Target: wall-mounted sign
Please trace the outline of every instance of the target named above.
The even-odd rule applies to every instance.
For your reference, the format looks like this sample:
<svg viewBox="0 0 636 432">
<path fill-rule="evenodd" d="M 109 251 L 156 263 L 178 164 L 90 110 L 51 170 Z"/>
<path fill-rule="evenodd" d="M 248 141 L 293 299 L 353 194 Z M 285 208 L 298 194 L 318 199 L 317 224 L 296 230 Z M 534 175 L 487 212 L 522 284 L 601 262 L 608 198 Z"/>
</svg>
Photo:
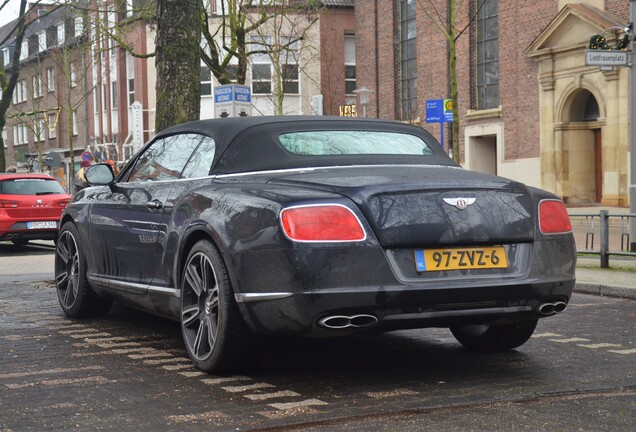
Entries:
<svg viewBox="0 0 636 432">
<path fill-rule="evenodd" d="M 629 51 L 618 51 L 586 49 L 585 64 L 589 66 L 628 66 Z"/>
</svg>

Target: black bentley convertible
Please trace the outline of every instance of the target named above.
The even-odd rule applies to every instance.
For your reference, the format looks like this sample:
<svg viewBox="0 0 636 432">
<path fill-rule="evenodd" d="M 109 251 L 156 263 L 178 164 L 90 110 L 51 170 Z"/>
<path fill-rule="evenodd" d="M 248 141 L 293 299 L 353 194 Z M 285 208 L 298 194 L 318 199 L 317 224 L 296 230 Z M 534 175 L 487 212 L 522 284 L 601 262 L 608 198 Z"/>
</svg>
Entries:
<svg viewBox="0 0 636 432">
<path fill-rule="evenodd" d="M 437 141 L 422 128 L 388 121 L 321 117 L 257 117 L 193 122 L 162 131 L 132 159 L 116 178 L 108 164 L 93 165 L 85 174 L 91 186 L 75 195 L 62 216 L 55 263 L 58 298 L 66 316 L 87 317 L 105 314 L 114 300 L 180 321 L 187 353 L 202 371 L 221 371 L 239 367 L 249 351 L 250 339 L 262 334 L 341 335 L 359 331 L 385 331 L 408 328 L 449 327 L 459 342 L 474 350 L 502 350 L 515 348 L 529 340 L 539 319 L 565 310 L 574 286 L 575 247 L 568 216 L 562 201 L 550 193 L 499 177 L 465 170 L 447 157 Z"/>
</svg>

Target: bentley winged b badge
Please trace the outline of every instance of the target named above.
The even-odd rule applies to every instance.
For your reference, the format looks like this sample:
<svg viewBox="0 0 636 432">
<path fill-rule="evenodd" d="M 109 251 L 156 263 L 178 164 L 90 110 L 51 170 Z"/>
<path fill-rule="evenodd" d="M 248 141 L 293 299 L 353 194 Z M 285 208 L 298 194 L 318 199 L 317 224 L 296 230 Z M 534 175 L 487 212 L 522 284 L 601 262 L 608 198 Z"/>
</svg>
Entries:
<svg viewBox="0 0 636 432">
<path fill-rule="evenodd" d="M 443 201 L 450 205 L 455 206 L 458 210 L 463 210 L 474 203 L 476 200 L 476 198 L 443 198 Z"/>
</svg>

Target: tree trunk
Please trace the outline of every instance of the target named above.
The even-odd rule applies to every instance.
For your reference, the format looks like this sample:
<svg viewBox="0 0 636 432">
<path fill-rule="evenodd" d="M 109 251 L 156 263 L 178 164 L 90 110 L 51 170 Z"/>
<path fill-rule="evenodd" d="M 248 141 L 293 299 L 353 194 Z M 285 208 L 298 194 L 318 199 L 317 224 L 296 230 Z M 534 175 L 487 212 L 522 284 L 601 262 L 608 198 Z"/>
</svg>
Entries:
<svg viewBox="0 0 636 432">
<path fill-rule="evenodd" d="M 457 37 L 455 25 L 457 18 L 457 8 L 454 0 L 450 0 L 449 5 L 450 9 L 449 38 L 449 64 L 450 86 L 450 96 L 452 100 L 453 107 L 452 140 L 453 145 L 452 152 L 452 158 L 459 163 L 460 157 L 460 137 L 459 139 L 460 124 L 458 100 L 458 85 L 456 59 L 457 61 L 457 45 L 456 47 Z"/>
<path fill-rule="evenodd" d="M 171 126 L 185 122 L 199 119 L 200 113 L 200 49 L 202 12 L 200 8 L 201 0 L 159 0 L 157 14 L 156 59 L 157 80 L 156 89 L 156 117 L 155 128 L 157 132 Z"/>
<path fill-rule="evenodd" d="M 14 42 L 15 46 L 12 59 L 11 72 L 9 81 L 3 80 L 2 98 L 0 101 L 0 132 L 4 129 L 6 122 L 6 114 L 10 106 L 13 97 L 13 93 L 20 73 L 20 64 L 19 60 L 22 43 L 25 31 L 25 16 L 27 0 L 21 0 L 19 14 L 20 20 L 17 26 L 16 38 Z M 6 161 L 4 145 L 4 141 L 0 133 L 0 172 L 5 172 L 6 168 Z M 4 73 L 6 69 L 1 72 Z M 1 66 L 6 67 L 6 65 Z"/>
</svg>

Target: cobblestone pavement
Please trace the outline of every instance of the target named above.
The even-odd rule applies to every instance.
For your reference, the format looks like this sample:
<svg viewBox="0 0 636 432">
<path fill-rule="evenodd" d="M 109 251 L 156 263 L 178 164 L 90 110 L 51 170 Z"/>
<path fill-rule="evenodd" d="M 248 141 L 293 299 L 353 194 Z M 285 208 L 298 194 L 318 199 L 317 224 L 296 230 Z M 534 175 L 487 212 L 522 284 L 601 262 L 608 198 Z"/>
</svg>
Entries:
<svg viewBox="0 0 636 432">
<path fill-rule="evenodd" d="M 541 321 L 532 340 L 515 352 L 476 355 L 461 348 L 445 328 L 396 332 L 382 336 L 362 336 L 339 339 L 287 340 L 265 340 L 257 350 L 252 369 L 242 375 L 222 376 L 205 375 L 193 369 L 185 355 L 178 324 L 117 305 L 105 319 L 80 321 L 65 319 L 58 305 L 52 285 L 44 282 L 0 283 L 0 430 L 262 430 L 428 430 L 606 430 L 610 431 L 632 430 L 636 408 L 636 301 L 576 294 L 567 312 Z"/>
</svg>

